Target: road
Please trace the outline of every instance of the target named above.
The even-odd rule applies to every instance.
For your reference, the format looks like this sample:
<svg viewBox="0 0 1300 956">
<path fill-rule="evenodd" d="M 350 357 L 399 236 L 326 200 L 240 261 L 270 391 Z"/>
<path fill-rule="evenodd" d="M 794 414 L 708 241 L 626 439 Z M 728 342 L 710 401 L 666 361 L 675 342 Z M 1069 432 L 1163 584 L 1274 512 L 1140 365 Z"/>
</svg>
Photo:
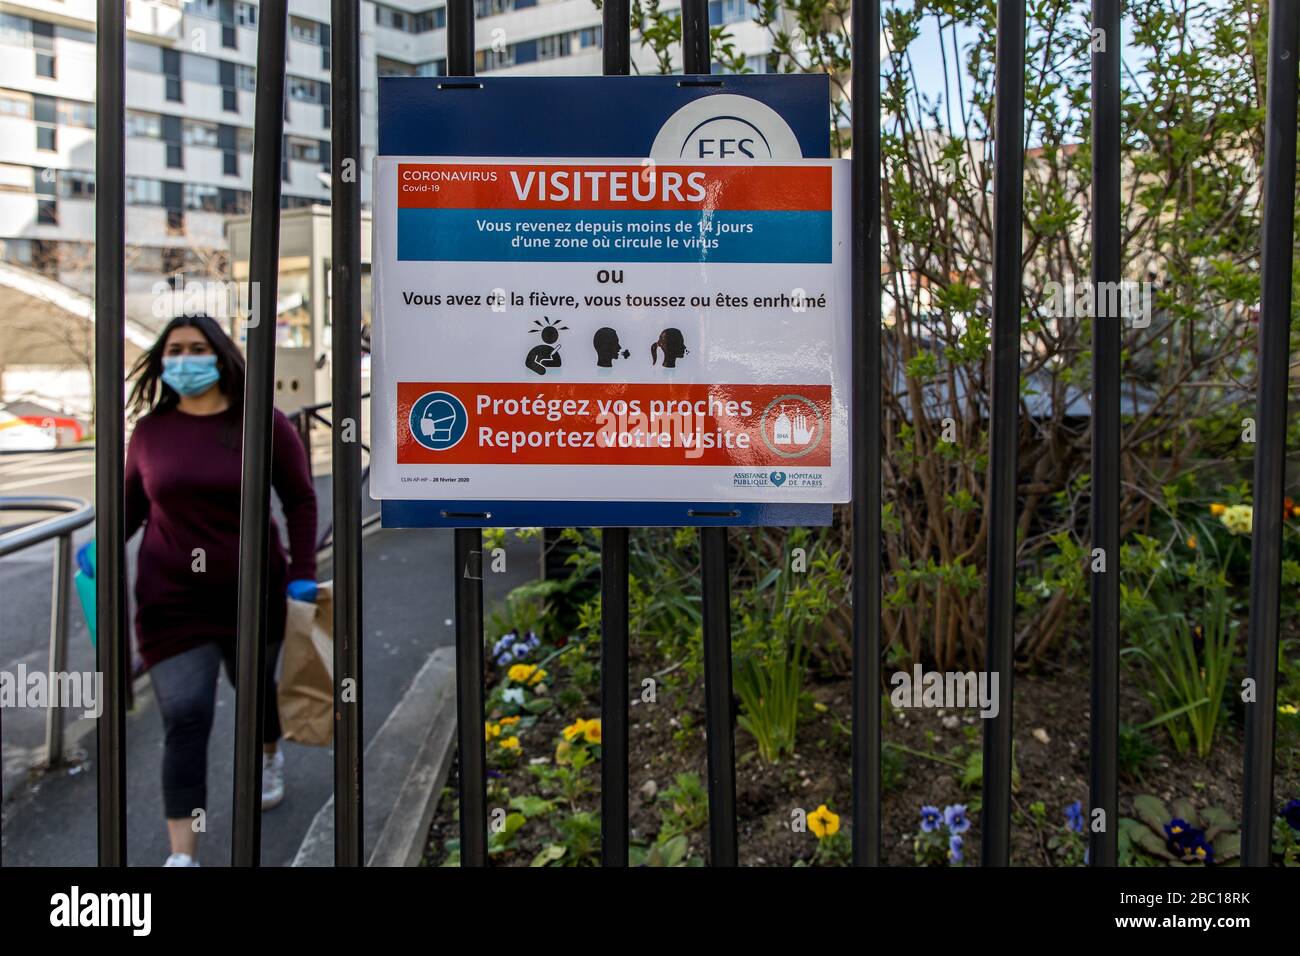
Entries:
<svg viewBox="0 0 1300 956">
<path fill-rule="evenodd" d="M 453 643 L 453 551 L 450 531 L 375 531 L 363 542 L 363 733 L 369 741 L 434 648 Z M 69 767 L 48 773 L 28 772 L 43 746 L 45 712 L 5 708 L 2 728 L 5 770 L 3 853 L 4 866 L 95 864 L 95 813 L 94 734 L 81 736 L 79 757 Z M 30 669 L 46 667 L 53 545 L 39 546 L 0 561 L 0 669 L 13 673 L 21 661 Z M 161 725 L 146 679 L 127 723 L 128 861 L 131 865 L 159 866 L 167 854 L 159 788 Z M 287 794 L 285 802 L 263 818 L 262 864 L 283 865 L 291 861 L 314 815 L 332 793 L 332 750 L 286 744 Z M 199 845 L 202 865 L 225 865 L 229 862 L 234 694 L 223 676 L 210 748 L 208 828 Z M 92 498 L 94 469 L 88 452 L 39 456 L 0 456 L 0 495 L 61 494 Z M 507 571 L 484 580 L 487 607 L 536 573 L 536 545 L 507 544 Z M 94 670 L 93 653 L 79 606 L 70 611 L 69 670 Z M 329 519 L 330 485 L 328 475 L 316 481 L 322 526 Z M 76 535 L 77 544 L 92 537 L 93 526 Z M 70 723 L 70 738 L 90 726 Z M 330 574 L 328 560 L 319 573 L 323 581 Z"/>
</svg>

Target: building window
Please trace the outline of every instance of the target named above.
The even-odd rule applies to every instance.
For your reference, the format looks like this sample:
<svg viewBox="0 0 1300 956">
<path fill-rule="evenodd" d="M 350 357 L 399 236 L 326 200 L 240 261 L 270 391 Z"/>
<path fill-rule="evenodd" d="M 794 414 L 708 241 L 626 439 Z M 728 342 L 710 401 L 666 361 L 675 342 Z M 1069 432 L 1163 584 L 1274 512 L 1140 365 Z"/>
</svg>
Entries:
<svg viewBox="0 0 1300 956">
<path fill-rule="evenodd" d="M 166 230 L 168 235 L 183 235 L 185 231 L 185 213 L 184 209 L 169 208 L 166 211 Z"/>
<path fill-rule="evenodd" d="M 220 191 L 218 187 L 205 184 L 187 183 L 184 187 L 184 203 L 186 209 L 217 212 L 220 207 Z"/>
<path fill-rule="evenodd" d="M 515 8 L 514 0 L 475 0 L 475 6 L 476 16 L 480 18 L 507 13 Z"/>
<path fill-rule="evenodd" d="M 321 161 L 319 140 L 294 137 L 289 137 L 287 145 L 288 159 L 295 161 L 302 161 L 316 163 Z"/>
<path fill-rule="evenodd" d="M 570 52 L 570 42 L 571 34 L 565 33 L 539 38 L 537 42 L 537 54 L 539 60 L 545 60 L 568 56 Z"/>
<path fill-rule="evenodd" d="M 95 125 L 95 108 L 93 103 L 89 103 L 70 100 L 59 100 L 56 109 L 59 123 L 66 126 L 72 126 L 93 129 Z"/>
<path fill-rule="evenodd" d="M 32 101 L 30 96 L 14 91 L 0 91 L 0 116 L 11 116 L 24 119 L 30 119 L 32 115 Z"/>
<path fill-rule="evenodd" d="M 57 151 L 57 132 L 56 127 L 41 125 L 36 127 L 36 146 L 38 150 L 45 151 Z"/>
<path fill-rule="evenodd" d="M 287 77 L 288 83 L 288 94 L 290 99 L 303 102 L 316 103 L 321 102 L 320 84 L 313 80 L 291 75 Z"/>
<path fill-rule="evenodd" d="M 43 53 L 39 52 L 35 54 L 35 71 L 37 76 L 52 79 L 56 78 L 55 62 L 55 58 L 53 54 Z"/>
<path fill-rule="evenodd" d="M 60 173 L 58 182 L 60 195 L 66 198 L 86 200 L 94 198 L 94 173 L 89 171 L 75 170 L 67 170 Z"/>
<path fill-rule="evenodd" d="M 126 133 L 127 137 L 152 138 L 161 138 L 162 134 L 161 123 L 161 117 L 157 114 L 128 110 L 126 117 Z"/>
<path fill-rule="evenodd" d="M 236 67 L 236 85 L 238 89 L 248 92 L 256 92 L 256 79 L 255 68 L 251 66 L 241 64 Z"/>
<path fill-rule="evenodd" d="M 292 15 L 289 19 L 290 34 L 291 38 L 317 45 L 321 43 L 320 24 L 314 21 Z"/>
<path fill-rule="evenodd" d="M 240 2 L 236 4 L 235 11 L 236 22 L 241 26 L 245 27 L 254 28 L 257 26 L 257 16 L 258 8 L 252 4 Z"/>
<path fill-rule="evenodd" d="M 476 51 L 475 56 L 476 72 L 499 69 L 515 65 L 515 46 L 511 44 L 499 50 L 488 49 Z"/>
<path fill-rule="evenodd" d="M 56 226 L 59 224 L 58 203 L 56 199 L 39 199 L 37 205 L 37 224 L 50 225 Z"/>
<path fill-rule="evenodd" d="M 146 205 L 157 206 L 162 204 L 162 184 L 160 180 L 135 177 L 126 178 L 125 201 L 128 205 Z"/>
<path fill-rule="evenodd" d="M 183 141 L 185 145 L 217 148 L 219 144 L 219 133 L 216 125 L 197 121 L 185 121 L 183 129 Z"/>
<path fill-rule="evenodd" d="M 218 0 L 184 0 L 184 13 L 191 15 L 215 19 L 219 19 L 219 9 Z"/>
<path fill-rule="evenodd" d="M 592 47 L 598 47 L 602 45 L 603 41 L 603 26 L 594 26 L 596 27 L 586 28 L 579 32 L 579 46 L 584 49 Z"/>
</svg>

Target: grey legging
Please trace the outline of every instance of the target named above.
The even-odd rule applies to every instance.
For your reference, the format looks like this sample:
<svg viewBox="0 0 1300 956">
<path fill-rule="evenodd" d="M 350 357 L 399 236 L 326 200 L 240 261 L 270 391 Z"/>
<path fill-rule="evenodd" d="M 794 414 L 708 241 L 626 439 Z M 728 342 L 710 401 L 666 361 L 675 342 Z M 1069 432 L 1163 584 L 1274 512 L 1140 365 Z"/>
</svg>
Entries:
<svg viewBox="0 0 1300 956">
<path fill-rule="evenodd" d="M 208 642 L 153 664 L 149 671 L 153 690 L 162 717 L 165 735 L 162 762 L 162 780 L 165 816 L 170 819 L 191 818 L 193 810 L 206 807 L 206 777 L 208 741 L 214 717 L 218 676 L 223 662 L 232 685 L 237 683 L 233 641 L 226 645 Z M 281 643 L 268 645 L 266 657 L 266 702 L 263 735 L 263 743 L 275 743 L 281 736 L 274 675 Z"/>
</svg>

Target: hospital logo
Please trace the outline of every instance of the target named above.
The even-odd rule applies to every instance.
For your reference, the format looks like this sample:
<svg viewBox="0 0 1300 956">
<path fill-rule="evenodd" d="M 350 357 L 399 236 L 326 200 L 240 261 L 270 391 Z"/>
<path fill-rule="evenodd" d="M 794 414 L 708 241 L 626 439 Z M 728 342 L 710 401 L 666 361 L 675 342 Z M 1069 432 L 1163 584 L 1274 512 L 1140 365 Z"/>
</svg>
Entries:
<svg viewBox="0 0 1300 956">
<path fill-rule="evenodd" d="M 443 451 L 455 447 L 464 436 L 468 427 L 468 416 L 465 406 L 456 396 L 444 391 L 432 391 L 421 395 L 412 405 L 409 420 L 409 426 L 412 437 L 424 448 L 434 451 Z"/>
<path fill-rule="evenodd" d="M 700 96 L 679 109 L 663 124 L 652 146 L 650 156 L 657 160 L 724 160 L 744 164 L 757 160 L 781 160 L 802 159 L 802 152 L 796 135 L 780 114 L 766 104 L 747 96 L 727 93 Z"/>
<path fill-rule="evenodd" d="M 760 433 L 767 448 L 780 457 L 790 459 L 800 458 L 811 452 L 819 445 L 824 427 L 821 411 L 812 400 L 798 394 L 787 394 L 778 397 L 767 405 L 760 422 Z M 773 484 L 781 484 L 776 479 L 773 472 Z"/>
</svg>

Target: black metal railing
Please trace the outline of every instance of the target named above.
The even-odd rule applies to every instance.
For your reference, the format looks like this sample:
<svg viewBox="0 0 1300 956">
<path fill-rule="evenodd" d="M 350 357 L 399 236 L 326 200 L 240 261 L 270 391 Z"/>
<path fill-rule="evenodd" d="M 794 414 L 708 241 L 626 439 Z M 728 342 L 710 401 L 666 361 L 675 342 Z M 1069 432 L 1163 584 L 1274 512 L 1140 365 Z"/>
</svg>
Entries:
<svg viewBox="0 0 1300 956">
<path fill-rule="evenodd" d="M 70 594 L 72 577 L 72 533 L 94 521 L 94 509 L 92 504 L 78 497 L 48 496 L 0 496 L 0 513 L 54 513 L 51 517 L 29 523 L 0 534 L 0 559 L 48 541 L 54 541 L 48 652 L 48 671 L 52 676 L 66 670 Z M 52 768 L 62 763 L 64 747 L 64 713 L 56 695 L 51 694 L 46 708 L 45 767 Z"/>
<path fill-rule="evenodd" d="M 1248 668 L 1258 692 L 1246 720 L 1243 862 L 1259 867 L 1269 861 L 1281 569 L 1280 550 L 1290 320 L 1296 144 L 1296 71 L 1300 14 L 1293 0 L 1272 0 L 1269 24 L 1260 360 Z M 881 378 L 879 0 L 852 0 L 852 38 L 861 62 L 852 79 L 853 185 L 853 807 L 855 863 L 874 866 L 881 858 L 880 410 Z M 1009 863 L 1019 406 L 1025 31 L 1025 0 L 1000 0 L 997 16 L 991 422 L 986 669 L 999 674 L 998 714 L 985 724 L 983 864 Z M 97 441 L 99 665 L 106 679 L 106 709 L 99 727 L 99 847 L 102 866 L 125 861 L 123 710 L 126 683 L 122 520 L 123 158 L 123 42 L 121 0 L 99 0 L 97 135 Z M 1090 810 L 1092 865 L 1114 865 L 1117 833 L 1120 316 L 1104 315 L 1094 322 L 1092 545 L 1106 550 L 1105 572 L 1092 576 L 1092 677 Z M 258 863 L 260 672 L 264 628 L 273 327 L 270 321 L 249 328 L 242 492 L 234 863 Z M 338 420 L 360 420 L 358 0 L 333 0 L 334 404 Z M 336 863 L 358 865 L 361 854 L 359 443 L 349 443 L 335 426 L 335 679 L 339 705 L 335 782 Z M 484 736 L 482 532 L 462 528 L 454 532 L 461 856 L 463 866 L 487 864 Z M 732 866 L 737 856 L 726 529 L 701 529 L 711 863 Z M 603 863 L 627 862 L 627 529 L 605 529 L 602 542 Z M 274 316 L 283 110 L 285 0 L 263 0 L 259 26 L 251 269 L 258 318 Z M 1092 0 L 1093 27 L 1107 38 L 1093 54 L 1093 279 L 1117 281 L 1120 274 L 1120 0 Z M 682 0 L 684 84 L 710 70 L 710 48 L 706 2 Z M 473 0 L 448 0 L 448 74 L 473 76 Z M 604 73 L 629 73 L 630 31 L 627 0 L 605 0 Z"/>
</svg>

